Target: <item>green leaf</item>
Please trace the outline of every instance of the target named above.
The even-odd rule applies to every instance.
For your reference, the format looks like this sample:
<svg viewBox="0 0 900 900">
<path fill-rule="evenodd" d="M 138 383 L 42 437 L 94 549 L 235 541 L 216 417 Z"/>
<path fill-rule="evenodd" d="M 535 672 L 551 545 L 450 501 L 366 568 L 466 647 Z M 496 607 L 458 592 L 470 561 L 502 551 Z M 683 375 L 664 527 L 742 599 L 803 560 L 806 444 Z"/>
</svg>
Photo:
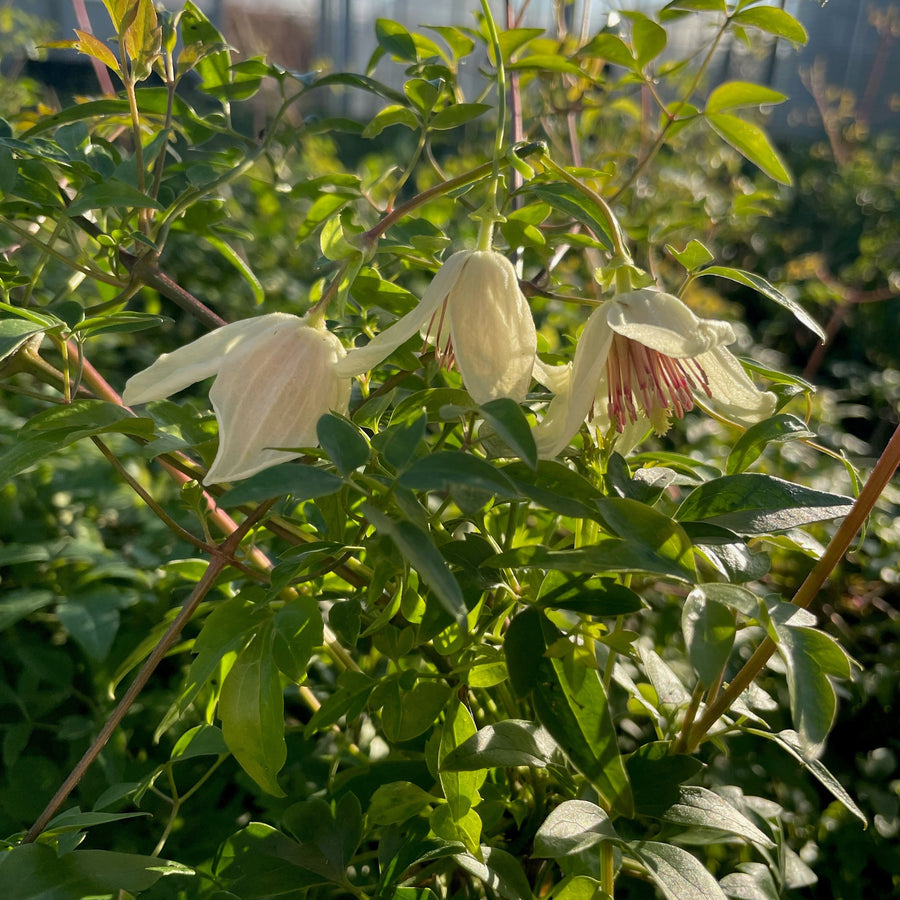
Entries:
<svg viewBox="0 0 900 900">
<path fill-rule="evenodd" d="M 481 860 L 467 854 L 459 854 L 455 858 L 460 867 L 481 880 L 494 893 L 505 900 L 532 900 L 533 896 L 530 887 L 519 860 L 505 851 L 482 844 L 480 848 Z"/>
<path fill-rule="evenodd" d="M 640 860 L 650 877 L 667 900 L 727 900 L 726 896 L 713 876 L 694 856 L 677 846 L 651 841 L 641 841 L 629 845 L 630 852 Z"/>
<path fill-rule="evenodd" d="M 372 796 L 366 815 L 368 821 L 380 825 L 400 824 L 421 813 L 438 802 L 438 798 L 413 783 L 401 780 L 379 786 Z"/>
<path fill-rule="evenodd" d="M 297 502 L 314 499 L 335 493 L 343 487 L 343 480 L 331 472 L 301 464 L 283 464 L 260 472 L 243 481 L 237 486 L 225 492 L 219 500 L 219 505 L 226 508 L 251 503 L 259 503 L 273 497 L 289 495 Z"/>
<path fill-rule="evenodd" d="M 51 846 L 39 843 L 31 843 L 17 846 L 0 854 L 0 880 L 3 884 L 4 900 L 80 900 L 91 896 L 112 897 L 124 891 L 136 894 L 153 886 L 161 877 L 169 875 L 193 875 L 195 871 L 182 864 L 152 857 L 99 850 L 75 850 L 59 857 Z"/>
<path fill-rule="evenodd" d="M 674 569 L 695 575 L 692 543 L 682 527 L 671 518 L 640 502 L 624 498 L 601 498 L 595 501 L 604 526 L 617 537 L 628 540 L 632 549 L 646 549 L 647 553 L 667 563 L 671 563 Z"/>
<path fill-rule="evenodd" d="M 0 362 L 20 349 L 32 336 L 43 333 L 46 329 L 23 319 L 0 319 Z"/>
<path fill-rule="evenodd" d="M 596 617 L 625 615 L 641 611 L 647 607 L 645 601 L 634 591 L 610 578 L 592 578 L 584 575 L 570 578 L 546 593 L 542 593 L 537 602 L 538 608 L 564 609 Z"/>
<path fill-rule="evenodd" d="M 172 761 L 182 761 L 202 756 L 218 756 L 228 754 L 228 749 L 220 729 L 212 725 L 206 724 L 201 724 L 189 730 L 179 738 L 172 750 L 170 757 Z"/>
<path fill-rule="evenodd" d="M 432 112 L 441 95 L 441 82 L 422 78 L 412 78 L 405 82 L 403 88 L 404 92 L 414 106 L 418 108 L 420 112 L 426 115 Z"/>
<path fill-rule="evenodd" d="M 729 475 L 741 473 L 755 461 L 770 443 L 783 443 L 794 440 L 816 438 L 815 433 L 809 430 L 803 421 L 787 414 L 777 414 L 748 428 L 731 449 L 726 465 L 726 473 Z"/>
<path fill-rule="evenodd" d="M 392 104 L 378 112 L 367 124 L 362 133 L 363 138 L 374 138 L 387 128 L 397 125 L 402 125 L 413 130 L 417 130 L 421 124 L 414 114 L 405 106 L 397 104 Z"/>
<path fill-rule="evenodd" d="M 692 590 L 686 599 L 682 611 L 682 629 L 690 660 L 703 686 L 708 688 L 714 684 L 722 673 L 732 650 L 736 633 L 735 615 L 725 606 L 710 598 L 701 586 Z"/>
<path fill-rule="evenodd" d="M 270 900 L 274 899 L 299 900 L 307 896 L 307 888 L 332 882 L 343 873 L 329 871 L 326 875 L 306 864 L 311 855 L 297 842 L 264 823 L 253 822 L 248 826 L 226 840 L 219 848 L 215 861 L 213 873 L 219 885 L 241 900 Z M 330 817 L 330 809 L 326 806 L 326 813 Z"/>
<path fill-rule="evenodd" d="M 167 712 L 155 733 L 156 740 L 188 709 L 203 687 L 220 669 L 223 659 L 227 659 L 229 666 L 251 638 L 258 623 L 256 610 L 253 604 L 239 595 L 221 602 L 204 621 L 202 629 L 194 642 L 193 651 L 197 654 L 189 669 L 184 687 Z"/>
<path fill-rule="evenodd" d="M 127 597 L 123 597 L 121 590 L 109 588 L 83 597 L 74 597 L 58 605 L 56 613 L 60 621 L 72 637 L 93 660 L 102 661 L 108 654 L 120 624 L 120 608 L 130 603 Z"/>
<path fill-rule="evenodd" d="M 29 420 L 22 433 L 33 434 L 58 443 L 60 448 L 88 436 L 101 433 L 121 433 L 147 438 L 153 435 L 152 420 L 137 417 L 128 410 L 116 404 L 100 400 L 79 400 L 72 403 L 54 407 L 38 414 Z"/>
<path fill-rule="evenodd" d="M 637 69 L 635 58 L 627 44 L 619 36 L 609 33 L 602 33 L 597 35 L 581 50 L 581 54 L 590 57 L 603 59 L 611 63 L 636 71 Z"/>
<path fill-rule="evenodd" d="M 477 770 L 462 770 L 450 768 L 445 765 L 447 757 L 476 733 L 476 727 L 472 716 L 467 707 L 457 700 L 447 711 L 442 729 L 438 756 L 439 762 L 439 779 L 453 819 L 460 819 L 481 801 L 478 789 L 484 781 L 486 776 Z"/>
<path fill-rule="evenodd" d="M 749 107 L 757 107 L 761 105 L 781 103 L 787 99 L 786 95 L 767 87 L 749 82 L 731 81 L 717 86 L 709 95 L 705 108 L 706 114 L 714 114 L 730 109 Z"/>
<path fill-rule="evenodd" d="M 404 94 L 366 75 L 347 73 L 335 73 L 320 77 L 310 87 L 315 88 L 330 86 L 344 86 L 357 88 L 383 97 L 391 102 L 403 105 L 406 101 Z"/>
<path fill-rule="evenodd" d="M 430 727 L 445 708 L 452 692 L 448 686 L 434 681 L 420 681 L 409 691 L 401 691 L 395 681 L 393 687 L 394 693 L 382 710 L 382 721 L 385 737 L 392 742 L 405 742 L 421 735 Z"/>
<path fill-rule="evenodd" d="M 608 814 L 596 804 L 585 800 L 567 800 L 558 805 L 543 822 L 535 835 L 533 856 L 539 858 L 562 859 L 588 851 L 605 841 L 620 841 Z"/>
<path fill-rule="evenodd" d="M 738 871 L 730 873 L 720 880 L 720 885 L 729 897 L 739 900 L 779 900 L 780 893 L 767 866 L 761 863 L 751 862 L 738 863 Z"/>
<path fill-rule="evenodd" d="M 217 235 L 205 234 L 204 239 L 227 261 L 236 269 L 250 288 L 255 302 L 258 305 L 263 303 L 265 299 L 265 290 L 249 263 L 226 241 Z"/>
<path fill-rule="evenodd" d="M 696 239 L 692 239 L 685 247 L 683 251 L 678 251 L 671 245 L 667 244 L 665 248 L 687 271 L 692 273 L 713 260 L 713 255 L 706 246 Z"/>
<path fill-rule="evenodd" d="M 667 822 L 688 827 L 701 827 L 736 835 L 767 849 L 773 849 L 775 844 L 745 816 L 717 794 L 703 787 L 682 785 L 678 789 L 678 799 L 672 803 L 660 803 L 642 806 L 639 813 Z"/>
<path fill-rule="evenodd" d="M 448 842 L 460 842 L 464 848 L 472 853 L 479 853 L 479 843 L 481 838 L 483 824 L 479 814 L 469 808 L 462 816 L 455 818 L 448 804 L 441 804 L 434 809 L 429 818 L 429 823 L 431 830 L 438 838 Z"/>
<path fill-rule="evenodd" d="M 598 518 L 598 513 L 591 504 L 592 500 L 601 496 L 600 492 L 591 482 L 562 463 L 549 460 L 539 460 L 535 472 L 527 464 L 515 463 L 503 467 L 502 473 L 513 480 L 518 491 L 549 510 L 576 518 Z"/>
<path fill-rule="evenodd" d="M 571 572 L 606 573 L 635 573 L 639 572 L 672 578 L 679 581 L 693 582 L 697 578 L 694 569 L 687 570 L 656 553 L 651 547 L 636 545 L 627 540 L 606 539 L 591 545 L 572 550 L 554 551 L 542 546 L 529 545 L 499 554 L 486 560 L 483 565 L 491 568 L 522 567 Z"/>
<path fill-rule="evenodd" d="M 5 590 L 0 596 L 0 631 L 5 630 L 21 619 L 55 602 L 57 598 L 51 591 L 21 588 L 19 589 Z"/>
<path fill-rule="evenodd" d="M 427 417 L 424 413 L 405 423 L 393 424 L 373 438 L 373 447 L 379 450 L 387 463 L 396 469 L 404 468 L 411 462 L 422 440 L 425 436 L 428 422 Z"/>
<path fill-rule="evenodd" d="M 786 185 L 792 185 L 792 179 L 781 158 L 770 142 L 764 131 L 754 124 L 738 117 L 725 113 L 705 114 L 705 119 L 719 136 L 774 180 Z"/>
<path fill-rule="evenodd" d="M 276 776 L 284 764 L 287 754 L 284 736 L 284 708 L 280 676 L 274 660 L 272 650 L 274 637 L 273 628 L 270 624 L 263 627 L 238 657 L 223 683 L 218 706 L 218 715 L 222 722 L 222 733 L 229 750 L 242 767 L 262 789 L 276 797 L 287 796 L 278 784 Z"/>
<path fill-rule="evenodd" d="M 456 103 L 437 112 L 428 121 L 428 127 L 433 130 L 447 130 L 455 128 L 467 123 L 482 115 L 492 108 L 489 104 L 477 103 Z"/>
<path fill-rule="evenodd" d="M 726 4 L 725 0 L 673 0 L 662 9 L 666 10 L 705 11 L 726 12 Z"/>
<path fill-rule="evenodd" d="M 417 56 L 415 43 L 406 28 L 398 22 L 384 18 L 378 18 L 375 23 L 375 35 L 380 46 L 388 53 L 398 59 L 406 61 L 415 61 Z"/>
<path fill-rule="evenodd" d="M 799 762 L 852 814 L 861 821 L 864 827 L 868 826 L 868 821 L 865 815 L 853 800 L 841 783 L 822 763 L 811 755 L 808 748 L 804 746 L 799 734 L 792 730 L 784 730 L 776 734 L 769 731 L 762 731 L 748 728 L 748 732 L 774 742 L 780 746 Z"/>
<path fill-rule="evenodd" d="M 777 646 L 786 667 L 792 718 L 808 756 L 815 757 L 821 754 L 827 736 L 834 722 L 838 705 L 835 690 L 829 676 L 845 679 L 850 678 L 850 663 L 845 653 L 832 637 L 814 628 L 780 625 L 776 620 L 774 624 L 778 639 Z"/>
<path fill-rule="evenodd" d="M 368 443 L 358 428 L 350 422 L 329 412 L 317 421 L 317 436 L 320 444 L 342 474 L 347 475 L 367 463 L 371 452 Z"/>
<path fill-rule="evenodd" d="M 156 200 L 129 184 L 113 177 L 100 183 L 90 184 L 80 191 L 67 209 L 68 215 L 76 216 L 92 210 L 102 210 L 108 207 L 135 208 L 149 208 L 161 210 L 163 208 Z"/>
<path fill-rule="evenodd" d="M 762 534 L 782 531 L 819 521 L 824 521 L 847 515 L 853 504 L 852 498 L 818 491 L 767 475 L 747 473 L 726 476 L 706 482 L 689 494 L 676 511 L 678 521 L 703 521 L 722 526 L 740 534 Z"/>
<path fill-rule="evenodd" d="M 394 542 L 400 552 L 430 588 L 446 611 L 459 623 L 465 620 L 467 609 L 459 585 L 429 535 L 411 523 L 404 521 L 394 522 L 371 504 L 365 503 L 362 508 L 364 514 L 377 530 L 389 536 Z"/>
<path fill-rule="evenodd" d="M 53 818 L 47 825 L 41 835 L 46 836 L 57 835 L 132 818 L 150 815 L 149 813 L 136 812 L 126 813 L 82 812 L 80 808 L 76 806 L 68 809 Z"/>
<path fill-rule="evenodd" d="M 697 775 L 705 766 L 697 759 L 683 755 L 672 755 L 669 742 L 657 741 L 642 744 L 627 760 L 626 767 L 633 790 L 636 812 L 641 813 L 660 804 L 667 806 L 677 802 L 680 796 L 679 786 Z"/>
<path fill-rule="evenodd" d="M 561 764 L 562 756 L 558 745 L 544 728 L 528 721 L 509 719 L 482 728 L 458 746 L 443 759 L 442 767 L 448 771 L 476 771 L 499 767 L 525 766 L 539 768 Z"/>
<path fill-rule="evenodd" d="M 517 402 L 509 398 L 499 398 L 481 405 L 480 410 L 485 420 L 511 450 L 533 470 L 537 468 L 537 451 L 532 431 L 521 407 Z"/>
<path fill-rule="evenodd" d="M 533 183 L 528 188 L 550 206 L 572 217 L 585 226 L 606 249 L 612 250 L 613 246 L 608 223 L 601 209 L 575 187 L 565 182 Z"/>
<path fill-rule="evenodd" d="M 633 20 L 632 33 L 632 40 L 637 61 L 642 68 L 649 62 L 656 58 L 665 48 L 667 43 L 667 34 L 664 28 L 643 14 L 637 13 L 632 13 Z"/>
<path fill-rule="evenodd" d="M 532 71 L 536 70 L 541 73 L 552 72 L 564 73 L 578 77 L 585 77 L 585 72 L 575 63 L 562 56 L 558 56 L 547 54 L 531 54 L 508 64 L 507 69 L 511 71 Z"/>
<path fill-rule="evenodd" d="M 755 27 L 778 37 L 782 37 L 801 47 L 807 43 L 808 37 L 806 30 L 799 21 L 783 9 L 770 6 L 758 6 L 743 10 L 732 17 L 731 22 L 735 24 Z"/>
<path fill-rule="evenodd" d="M 456 486 L 483 491 L 503 497 L 514 497 L 516 493 L 513 485 L 503 472 L 490 463 L 473 455 L 457 451 L 440 451 L 415 461 L 400 477 L 399 482 L 401 486 L 414 490 L 433 491 L 452 491 Z"/>
<path fill-rule="evenodd" d="M 275 615 L 273 621 L 274 628 L 272 650 L 274 660 L 280 671 L 298 685 L 305 680 L 307 669 L 315 648 L 321 645 L 323 638 L 323 623 L 322 616 L 315 598 L 307 595 L 301 595 L 283 605 Z"/>
<path fill-rule="evenodd" d="M 518 616 L 538 617 L 545 650 L 531 661 L 536 671 L 532 695 L 535 712 L 540 722 L 554 738 L 568 758 L 592 783 L 606 808 L 627 816 L 633 813 L 633 802 L 630 785 L 618 748 L 616 734 L 604 687 L 595 669 L 579 669 L 576 682 L 565 659 L 545 657 L 546 647 L 561 638 L 561 633 L 535 610 L 526 610 Z"/>
<path fill-rule="evenodd" d="M 825 332 L 815 319 L 801 306 L 778 290 L 765 279 L 752 273 L 729 267 L 714 266 L 701 270 L 698 275 L 714 275 L 731 280 L 753 289 L 787 309 L 803 324 L 812 331 L 824 342 L 826 338 Z"/>
</svg>

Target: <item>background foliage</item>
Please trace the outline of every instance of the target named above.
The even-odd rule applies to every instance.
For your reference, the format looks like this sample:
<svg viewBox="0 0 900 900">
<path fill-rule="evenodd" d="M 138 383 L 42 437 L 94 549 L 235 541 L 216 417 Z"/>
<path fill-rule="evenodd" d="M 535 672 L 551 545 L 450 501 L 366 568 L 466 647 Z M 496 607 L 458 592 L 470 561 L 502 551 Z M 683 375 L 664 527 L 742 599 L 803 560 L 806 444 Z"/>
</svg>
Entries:
<svg viewBox="0 0 900 900">
<path fill-rule="evenodd" d="M 119 73 L 120 93 L 51 109 L 27 82 L 4 84 L 0 166 L 4 236 L 0 434 L 0 725 L 2 754 L 0 878 L 13 896 L 272 897 L 605 897 L 638 897 L 890 897 L 900 878 L 897 754 L 897 493 L 890 489 L 807 618 L 787 606 L 850 501 L 858 468 L 869 469 L 895 425 L 900 365 L 895 337 L 898 172 L 892 140 L 860 133 L 851 116 L 829 118 L 828 140 L 779 155 L 764 134 L 759 108 L 779 99 L 757 86 L 710 89 L 696 60 L 666 56 L 666 24 L 685 17 L 741 32 L 763 53 L 773 38 L 801 43 L 802 29 L 774 3 L 673 2 L 654 20 L 637 11 L 595 36 L 508 29 L 500 38 L 525 141 L 545 141 L 554 159 L 613 203 L 640 266 L 703 315 L 747 321 L 738 348 L 785 403 L 776 424 L 752 434 L 695 413 L 627 459 L 577 440 L 563 461 L 536 463 L 525 414 L 547 395 L 476 409 L 454 373 L 439 369 L 414 338 L 355 393 L 351 418 L 326 417 L 308 457 L 214 495 L 232 516 L 264 515 L 237 555 L 245 569 L 222 572 L 62 812 L 35 844 L 19 842 L 106 721 L 117 697 L 204 575 L 223 522 L 191 479 L 214 455 L 216 429 L 203 389 L 126 416 L 103 391 L 210 327 L 172 286 L 179 285 L 229 322 L 272 310 L 303 313 L 338 279 L 330 325 L 347 344 L 378 331 L 413 306 L 445 251 L 474 243 L 484 186 L 469 184 L 395 219 L 368 255 L 360 238 L 413 197 L 490 160 L 496 101 L 485 23 L 411 33 L 394 21 L 378 21 L 373 61 L 403 77 L 401 90 L 365 74 L 288 72 L 262 60 L 238 60 L 197 7 L 157 19 L 149 3 L 106 2 L 111 17 L 75 46 Z M 497 242 L 520 262 L 546 360 L 565 360 L 586 310 L 564 298 L 598 299 L 610 268 L 608 228 L 597 205 L 526 155 L 537 175 L 503 165 L 510 195 Z M 732 720 L 736 727 L 684 753 L 687 709 L 724 674 L 727 682 L 766 631 L 784 647 Z M 378 99 L 380 111 L 368 123 L 330 117 L 326 94 L 362 90 Z M 467 96 L 456 77 L 463 58 L 485 70 L 479 90 Z M 729 501 L 733 483 L 757 485 L 768 510 Z M 826 349 L 790 308 L 795 299 L 828 329 Z M 263 136 L 247 130 L 264 84 L 269 125 Z M 765 277 L 762 295 L 734 278 L 736 269 Z M 778 494 L 773 477 L 796 484 L 799 495 Z M 710 266 L 727 267 L 725 277 L 691 276 Z M 150 514 L 137 486 L 171 519 Z M 275 563 L 270 578 L 259 568 L 259 549 Z M 157 462 L 160 455 L 187 475 L 179 480 Z M 78 399 L 79 382 L 104 400 Z"/>
</svg>

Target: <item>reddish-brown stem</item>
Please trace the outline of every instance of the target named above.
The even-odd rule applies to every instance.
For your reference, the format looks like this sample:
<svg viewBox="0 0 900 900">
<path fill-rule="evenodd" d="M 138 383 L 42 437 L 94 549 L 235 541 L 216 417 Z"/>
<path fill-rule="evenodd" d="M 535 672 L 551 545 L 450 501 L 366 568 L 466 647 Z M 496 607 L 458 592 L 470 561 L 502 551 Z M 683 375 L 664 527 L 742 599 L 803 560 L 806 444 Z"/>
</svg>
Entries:
<svg viewBox="0 0 900 900">
<path fill-rule="evenodd" d="M 898 425 L 850 511 L 837 530 L 820 558 L 797 591 L 792 601 L 797 607 L 808 608 L 829 576 L 846 553 L 855 537 L 900 463 L 900 425 Z M 735 677 L 708 708 L 691 731 L 689 740 L 685 742 L 688 752 L 695 747 L 710 729 L 759 674 L 776 649 L 776 643 L 767 637 L 750 657 Z"/>
<path fill-rule="evenodd" d="M 79 761 L 23 839 L 24 844 L 34 842 L 54 816 L 98 756 L 141 692 L 159 663 L 178 639 L 184 627 L 190 619 L 221 573 L 228 567 L 242 540 L 253 526 L 270 508 L 272 501 L 261 506 L 227 537 L 225 541 L 214 550 L 207 569 L 180 611 L 143 665 L 133 681 L 91 745 Z"/>
</svg>

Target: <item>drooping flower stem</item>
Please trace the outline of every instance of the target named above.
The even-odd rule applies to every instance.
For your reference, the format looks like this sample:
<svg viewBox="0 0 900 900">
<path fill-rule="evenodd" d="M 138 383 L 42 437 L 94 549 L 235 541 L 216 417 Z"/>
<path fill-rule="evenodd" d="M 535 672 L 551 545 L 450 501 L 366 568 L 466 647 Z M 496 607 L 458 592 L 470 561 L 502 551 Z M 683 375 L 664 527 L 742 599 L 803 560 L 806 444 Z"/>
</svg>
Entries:
<svg viewBox="0 0 900 900">
<path fill-rule="evenodd" d="M 809 573 L 792 600 L 793 604 L 803 608 L 808 608 L 828 578 L 849 549 L 852 542 L 900 463 L 900 425 L 898 425 L 850 511 L 833 536 L 820 559 Z M 688 753 L 697 746 L 709 730 L 759 674 L 776 649 L 776 643 L 767 636 L 728 685 L 708 708 L 692 730 L 689 739 L 685 742 Z"/>
<path fill-rule="evenodd" d="M 601 195 L 594 191 L 577 178 L 572 175 L 563 167 L 558 164 L 545 151 L 540 160 L 541 164 L 563 180 L 575 188 L 596 205 L 608 224 L 610 232 L 609 236 L 612 242 L 615 256 L 619 257 L 623 262 L 630 263 L 631 257 L 626 244 L 624 234 L 616 217 L 608 203 Z"/>
<path fill-rule="evenodd" d="M 507 83 L 498 30 L 490 6 L 489 0 L 480 0 L 495 59 L 497 96 L 498 94 L 497 117 L 491 175 L 486 203 L 479 213 L 481 218 L 477 246 L 478 251 L 487 251 L 492 248 L 494 224 L 501 219 L 497 199 L 499 187 L 501 159 L 504 155 L 503 150 L 507 113 Z"/>
</svg>

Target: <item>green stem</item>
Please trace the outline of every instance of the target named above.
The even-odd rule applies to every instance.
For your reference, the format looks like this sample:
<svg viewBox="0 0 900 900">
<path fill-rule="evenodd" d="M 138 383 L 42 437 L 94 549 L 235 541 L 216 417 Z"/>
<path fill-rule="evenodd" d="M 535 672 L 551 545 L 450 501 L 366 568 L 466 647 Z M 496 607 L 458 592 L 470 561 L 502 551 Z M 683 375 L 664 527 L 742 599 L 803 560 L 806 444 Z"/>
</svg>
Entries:
<svg viewBox="0 0 900 900">
<path fill-rule="evenodd" d="M 60 251 L 41 241 L 27 229 L 20 226 L 8 219 L 3 218 L 3 226 L 27 241 L 71 268 L 99 281 L 121 289 L 125 286 L 122 281 L 101 270 L 80 263 L 68 257 Z"/>
<path fill-rule="evenodd" d="M 600 845 L 600 870 L 601 890 L 611 899 L 614 895 L 615 869 L 614 846 L 611 841 L 603 841 Z"/>
<path fill-rule="evenodd" d="M 806 609 L 815 598 L 829 576 L 844 556 L 900 463 L 900 425 L 898 425 L 850 511 L 833 536 L 820 559 L 810 572 L 795 594 L 792 603 Z M 776 643 L 767 637 L 760 645 L 729 684 L 709 707 L 692 730 L 689 739 L 685 742 L 687 752 L 696 747 L 710 729 L 759 674 L 776 649 Z"/>
<path fill-rule="evenodd" d="M 503 148 L 507 115 L 507 83 L 498 30 L 490 6 L 489 0 L 480 0 L 495 58 L 496 74 L 496 84 L 498 95 L 497 120 L 492 163 L 492 172 L 488 189 L 488 197 L 482 215 L 477 244 L 478 251 L 488 251 L 492 248 L 494 224 L 501 218 L 497 201 L 500 177 L 500 165 L 503 154 Z"/>
</svg>

